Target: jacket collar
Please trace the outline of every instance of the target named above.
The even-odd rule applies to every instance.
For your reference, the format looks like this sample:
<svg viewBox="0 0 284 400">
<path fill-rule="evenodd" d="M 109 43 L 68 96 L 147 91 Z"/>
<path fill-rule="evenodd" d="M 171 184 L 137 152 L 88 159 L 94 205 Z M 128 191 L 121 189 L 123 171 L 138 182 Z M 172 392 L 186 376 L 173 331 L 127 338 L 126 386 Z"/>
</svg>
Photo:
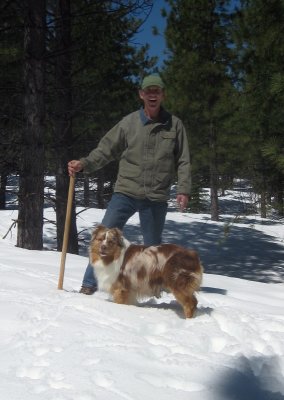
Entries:
<svg viewBox="0 0 284 400">
<path fill-rule="evenodd" d="M 143 125 L 154 123 L 156 123 L 166 125 L 170 122 L 171 118 L 171 114 L 166 111 L 163 107 L 161 107 L 159 115 L 157 121 L 154 121 L 150 119 L 145 115 L 143 107 L 141 107 L 139 111 L 140 115 L 140 118 Z"/>
</svg>

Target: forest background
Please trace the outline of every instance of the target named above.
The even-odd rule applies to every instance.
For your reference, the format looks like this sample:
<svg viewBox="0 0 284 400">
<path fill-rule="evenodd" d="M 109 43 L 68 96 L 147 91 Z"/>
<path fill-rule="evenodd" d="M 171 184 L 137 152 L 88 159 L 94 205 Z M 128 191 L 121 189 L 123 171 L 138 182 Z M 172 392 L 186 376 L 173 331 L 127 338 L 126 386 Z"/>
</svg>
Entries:
<svg viewBox="0 0 284 400">
<path fill-rule="evenodd" d="M 139 107 L 138 88 L 143 76 L 151 72 L 159 72 L 167 85 L 166 108 L 182 119 L 187 129 L 192 162 L 193 189 L 189 211 L 203 212 L 203 188 L 209 187 L 211 220 L 217 221 L 219 217 L 218 196 L 231 187 L 235 178 L 247 179 L 257 195 L 255 205 L 263 219 L 272 209 L 277 219 L 284 216 L 283 190 L 284 178 L 284 112 L 284 0 L 241 0 L 236 7 L 228 0 L 167 0 L 167 9 L 161 9 L 161 14 L 166 20 L 165 37 L 167 56 L 162 66 L 157 58 L 149 56 L 148 45 L 137 46 L 134 38 L 153 9 L 153 0 L 119 0 L 115 1 L 79 0 L 2 0 L 0 7 L 0 178 L 0 208 L 4 210 L 9 192 L 9 179 L 18 179 L 18 195 L 17 246 L 30 249 L 43 249 L 43 210 L 46 204 L 53 204 L 56 211 L 57 249 L 61 251 L 69 180 L 67 169 L 68 160 L 86 155 L 109 129 L 125 115 Z M 117 162 L 113 162 L 90 178 L 77 176 L 76 184 L 84 186 L 84 197 L 76 200 L 86 207 L 93 206 L 104 208 L 111 194 L 117 171 Z M 68 252 L 78 253 L 78 234 L 76 224 L 76 202 L 74 202 Z M 56 177 L 54 188 L 46 177 L 51 175 Z M 154 27 L 154 34 L 160 34 Z"/>
</svg>

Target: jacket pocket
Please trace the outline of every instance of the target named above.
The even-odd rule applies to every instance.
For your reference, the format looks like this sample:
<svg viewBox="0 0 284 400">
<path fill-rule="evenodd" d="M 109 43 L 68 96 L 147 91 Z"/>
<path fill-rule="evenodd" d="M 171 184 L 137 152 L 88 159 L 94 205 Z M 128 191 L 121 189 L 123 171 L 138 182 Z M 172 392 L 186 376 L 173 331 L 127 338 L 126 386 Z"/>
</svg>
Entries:
<svg viewBox="0 0 284 400">
<path fill-rule="evenodd" d="M 164 132 L 166 131 L 162 132 L 161 131 L 160 139 L 157 144 L 156 152 L 157 158 L 158 160 L 162 160 L 169 157 L 173 157 L 176 141 L 176 132 L 172 131 Z"/>
<path fill-rule="evenodd" d="M 175 139 L 176 137 L 176 132 L 174 131 L 165 131 L 161 133 L 162 138 L 167 139 Z"/>
</svg>

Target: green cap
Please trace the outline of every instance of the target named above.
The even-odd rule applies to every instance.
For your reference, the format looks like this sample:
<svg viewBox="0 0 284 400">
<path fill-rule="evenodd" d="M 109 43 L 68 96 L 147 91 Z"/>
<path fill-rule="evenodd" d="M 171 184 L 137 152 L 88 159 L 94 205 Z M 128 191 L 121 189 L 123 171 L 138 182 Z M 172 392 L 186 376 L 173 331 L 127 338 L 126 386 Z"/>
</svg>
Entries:
<svg viewBox="0 0 284 400">
<path fill-rule="evenodd" d="M 142 82 L 141 87 L 142 90 L 148 87 L 153 86 L 157 86 L 163 89 L 164 89 L 165 86 L 160 76 L 158 75 L 149 75 L 144 78 Z"/>
</svg>

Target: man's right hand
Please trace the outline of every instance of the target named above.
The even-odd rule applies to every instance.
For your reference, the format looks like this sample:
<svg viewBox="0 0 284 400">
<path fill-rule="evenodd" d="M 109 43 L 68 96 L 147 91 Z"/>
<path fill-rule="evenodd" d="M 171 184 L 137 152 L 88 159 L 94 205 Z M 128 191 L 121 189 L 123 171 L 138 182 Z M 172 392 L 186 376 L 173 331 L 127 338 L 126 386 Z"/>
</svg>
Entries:
<svg viewBox="0 0 284 400">
<path fill-rule="evenodd" d="M 82 163 L 78 160 L 73 160 L 68 162 L 68 170 L 69 176 L 75 177 L 75 173 L 76 173 L 82 170 L 83 168 Z"/>
</svg>

